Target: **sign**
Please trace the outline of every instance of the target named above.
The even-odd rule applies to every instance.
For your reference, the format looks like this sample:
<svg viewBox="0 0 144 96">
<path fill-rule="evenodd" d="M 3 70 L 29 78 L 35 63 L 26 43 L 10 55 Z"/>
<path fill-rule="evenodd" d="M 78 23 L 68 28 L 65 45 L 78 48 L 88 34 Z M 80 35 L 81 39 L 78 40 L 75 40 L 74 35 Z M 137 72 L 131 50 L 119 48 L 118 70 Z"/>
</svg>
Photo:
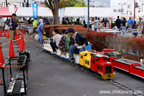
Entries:
<svg viewBox="0 0 144 96">
<path fill-rule="evenodd" d="M 33 3 L 32 6 L 33 18 L 38 18 L 38 4 L 37 3 Z"/>
</svg>

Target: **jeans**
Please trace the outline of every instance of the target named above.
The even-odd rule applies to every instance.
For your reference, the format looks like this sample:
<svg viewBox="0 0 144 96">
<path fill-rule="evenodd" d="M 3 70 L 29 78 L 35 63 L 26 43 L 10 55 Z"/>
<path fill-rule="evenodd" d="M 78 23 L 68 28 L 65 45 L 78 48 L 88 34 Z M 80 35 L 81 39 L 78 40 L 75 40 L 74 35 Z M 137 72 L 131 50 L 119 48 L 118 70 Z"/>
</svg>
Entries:
<svg viewBox="0 0 144 96">
<path fill-rule="evenodd" d="M 122 31 L 123 29 L 123 34 L 127 33 L 126 32 L 126 26 L 123 26 Z"/>
<path fill-rule="evenodd" d="M 39 36 L 39 40 L 41 44 L 43 41 L 43 37 L 42 32 L 38 31 Z"/>
<path fill-rule="evenodd" d="M 97 28 L 93 28 L 95 29 L 93 30 L 97 32 Z"/>
<path fill-rule="evenodd" d="M 71 45 L 69 49 L 70 57 L 70 58 L 74 58 L 74 53 L 79 54 L 79 52 L 86 50 L 84 48 L 78 49 L 73 45 Z"/>
<path fill-rule="evenodd" d="M 55 42 L 50 42 L 51 47 L 52 47 L 54 53 L 56 50 L 57 48 L 58 50 L 58 48 Z"/>
</svg>

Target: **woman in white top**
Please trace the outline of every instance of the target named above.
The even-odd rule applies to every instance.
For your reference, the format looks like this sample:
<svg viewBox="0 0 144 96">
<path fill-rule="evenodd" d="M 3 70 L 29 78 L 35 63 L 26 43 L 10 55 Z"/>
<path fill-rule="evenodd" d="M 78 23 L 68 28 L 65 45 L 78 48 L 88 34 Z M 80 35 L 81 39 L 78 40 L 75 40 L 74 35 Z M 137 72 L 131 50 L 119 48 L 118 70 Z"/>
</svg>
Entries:
<svg viewBox="0 0 144 96">
<path fill-rule="evenodd" d="M 58 49 L 58 46 L 61 39 L 62 35 L 60 35 L 57 29 L 54 29 L 52 33 L 53 35 L 53 42 L 50 42 L 50 44 L 53 50 L 53 52 L 56 52 L 56 49 Z"/>
</svg>

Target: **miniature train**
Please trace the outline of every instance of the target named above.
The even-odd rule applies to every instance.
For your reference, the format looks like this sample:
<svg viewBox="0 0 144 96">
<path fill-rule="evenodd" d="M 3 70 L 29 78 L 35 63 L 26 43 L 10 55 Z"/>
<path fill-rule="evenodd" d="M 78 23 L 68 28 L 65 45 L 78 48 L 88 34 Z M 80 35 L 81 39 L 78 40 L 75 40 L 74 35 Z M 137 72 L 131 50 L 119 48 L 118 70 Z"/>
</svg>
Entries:
<svg viewBox="0 0 144 96">
<path fill-rule="evenodd" d="M 116 74 L 113 71 L 113 67 L 118 69 L 123 70 L 139 77 L 144 78 L 144 69 L 139 62 L 127 60 L 123 61 L 121 59 L 121 54 L 117 52 L 116 53 L 114 49 L 103 49 L 103 51 L 98 53 L 99 52 L 85 51 L 79 53 L 81 54 L 76 54 L 74 55 L 75 59 L 75 64 L 80 64 L 80 65 L 85 67 L 93 71 L 98 73 L 99 74 L 100 74 L 103 79 L 111 79 L 115 78 Z M 52 50 L 49 44 L 49 40 L 47 40 L 44 42 L 44 46 L 43 49 L 49 52 L 53 51 Z M 60 50 L 59 49 L 57 54 L 54 55 L 60 56 L 61 58 L 60 54 Z M 62 57 L 63 58 L 69 60 L 68 54 L 66 57 Z"/>
</svg>

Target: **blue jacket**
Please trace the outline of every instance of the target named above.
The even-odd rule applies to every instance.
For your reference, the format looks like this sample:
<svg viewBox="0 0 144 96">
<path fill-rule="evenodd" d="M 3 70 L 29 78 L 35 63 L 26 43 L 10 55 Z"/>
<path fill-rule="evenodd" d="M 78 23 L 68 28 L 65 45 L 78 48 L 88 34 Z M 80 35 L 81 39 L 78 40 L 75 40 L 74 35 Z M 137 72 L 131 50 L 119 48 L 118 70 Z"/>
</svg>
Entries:
<svg viewBox="0 0 144 96">
<path fill-rule="evenodd" d="M 128 25 L 132 25 L 133 23 L 133 22 L 130 18 L 128 21 Z"/>
<path fill-rule="evenodd" d="M 7 23 L 8 26 L 12 26 L 12 29 L 10 30 L 15 30 L 18 25 L 17 26 L 16 20 L 10 19 L 9 19 Z"/>
<path fill-rule="evenodd" d="M 37 32 L 44 32 L 44 23 L 43 23 L 39 25 L 37 29 Z"/>
</svg>

